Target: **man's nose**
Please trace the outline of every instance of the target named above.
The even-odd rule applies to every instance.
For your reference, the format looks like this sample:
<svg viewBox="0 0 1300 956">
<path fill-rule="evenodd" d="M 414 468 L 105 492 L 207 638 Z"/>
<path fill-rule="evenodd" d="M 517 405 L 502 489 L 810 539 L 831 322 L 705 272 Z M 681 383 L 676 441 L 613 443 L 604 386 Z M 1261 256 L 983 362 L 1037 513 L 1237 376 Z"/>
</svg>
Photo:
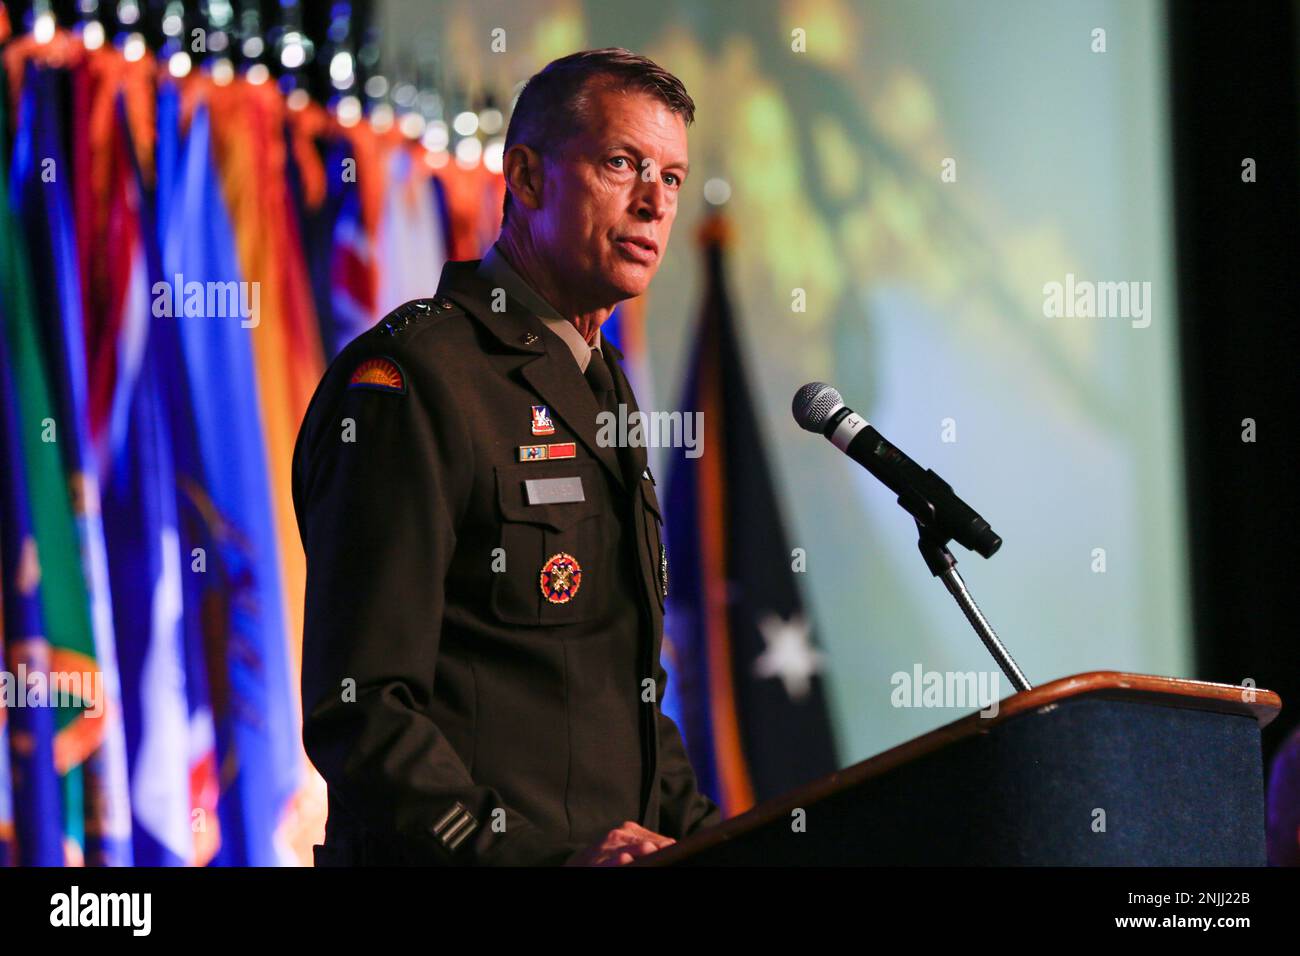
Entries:
<svg viewBox="0 0 1300 956">
<path fill-rule="evenodd" d="M 635 212 L 638 217 L 644 221 L 656 221 L 663 218 L 667 209 L 668 200 L 668 191 L 656 173 L 650 181 L 642 181 L 636 199 Z"/>
</svg>

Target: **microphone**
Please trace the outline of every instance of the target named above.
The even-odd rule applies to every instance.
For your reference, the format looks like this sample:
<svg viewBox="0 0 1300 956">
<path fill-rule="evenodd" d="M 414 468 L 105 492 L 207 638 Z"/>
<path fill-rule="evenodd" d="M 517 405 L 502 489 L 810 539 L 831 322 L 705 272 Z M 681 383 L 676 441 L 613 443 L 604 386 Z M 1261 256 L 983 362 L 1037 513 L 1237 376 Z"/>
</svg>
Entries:
<svg viewBox="0 0 1300 956">
<path fill-rule="evenodd" d="M 1000 548 L 1002 541 L 986 521 L 955 494 L 950 485 L 932 470 L 922 468 L 886 439 L 864 418 L 847 407 L 838 391 L 827 383 L 815 382 L 803 386 L 794 396 L 792 410 L 795 420 L 805 430 L 820 433 L 899 496 L 897 501 L 927 530 L 957 542 L 988 559 Z"/>
</svg>

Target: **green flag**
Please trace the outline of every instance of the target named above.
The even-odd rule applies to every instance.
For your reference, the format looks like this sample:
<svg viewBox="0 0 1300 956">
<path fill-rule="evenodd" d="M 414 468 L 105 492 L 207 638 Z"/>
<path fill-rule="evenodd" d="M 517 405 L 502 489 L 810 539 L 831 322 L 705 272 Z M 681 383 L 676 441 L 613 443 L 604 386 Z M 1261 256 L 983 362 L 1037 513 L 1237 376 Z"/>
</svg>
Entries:
<svg viewBox="0 0 1300 956">
<path fill-rule="evenodd" d="M 7 188 L 0 188 L 0 293 L 5 303 L 5 330 L 12 359 L 17 399 L 17 414 L 41 573 L 41 606 L 51 652 L 50 675 L 99 675 L 73 502 L 60 444 L 64 436 L 50 387 L 22 225 L 10 205 Z M 98 747 L 105 722 L 86 716 L 81 704 L 95 687 L 82 688 L 81 700 L 59 710 L 54 762 L 62 777 L 64 835 L 79 847 L 85 846 L 82 763 Z M 7 160 L 0 150 L 0 185 L 9 183 Z M 5 106 L 8 95 L 0 95 L 0 129 L 6 128 Z"/>
</svg>

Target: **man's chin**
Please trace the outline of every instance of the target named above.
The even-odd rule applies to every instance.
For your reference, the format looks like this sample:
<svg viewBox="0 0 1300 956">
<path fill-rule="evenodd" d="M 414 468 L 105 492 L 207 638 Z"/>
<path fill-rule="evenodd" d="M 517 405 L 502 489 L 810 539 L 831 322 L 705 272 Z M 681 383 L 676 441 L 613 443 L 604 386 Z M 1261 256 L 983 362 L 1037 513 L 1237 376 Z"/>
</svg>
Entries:
<svg viewBox="0 0 1300 956">
<path fill-rule="evenodd" d="M 620 300 L 637 297 L 646 293 L 657 271 L 657 263 L 655 266 L 639 267 L 620 267 L 615 274 L 609 277 L 609 284 Z"/>
</svg>

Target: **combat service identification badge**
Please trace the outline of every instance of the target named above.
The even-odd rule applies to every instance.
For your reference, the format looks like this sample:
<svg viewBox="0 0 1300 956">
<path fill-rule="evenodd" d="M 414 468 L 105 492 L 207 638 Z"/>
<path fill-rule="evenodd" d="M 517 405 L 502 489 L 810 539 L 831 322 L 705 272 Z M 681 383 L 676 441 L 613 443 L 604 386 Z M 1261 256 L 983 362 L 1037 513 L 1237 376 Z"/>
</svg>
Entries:
<svg viewBox="0 0 1300 956">
<path fill-rule="evenodd" d="M 367 359 L 357 366 L 348 382 L 348 389 L 363 389 L 401 393 L 406 393 L 406 385 L 403 373 L 397 363 L 386 357 L 380 356 Z"/>
<path fill-rule="evenodd" d="M 548 601 L 555 604 L 566 604 L 578 593 L 582 576 L 581 566 L 574 557 L 564 552 L 559 552 L 548 559 L 542 567 L 539 577 L 541 591 Z"/>
</svg>

